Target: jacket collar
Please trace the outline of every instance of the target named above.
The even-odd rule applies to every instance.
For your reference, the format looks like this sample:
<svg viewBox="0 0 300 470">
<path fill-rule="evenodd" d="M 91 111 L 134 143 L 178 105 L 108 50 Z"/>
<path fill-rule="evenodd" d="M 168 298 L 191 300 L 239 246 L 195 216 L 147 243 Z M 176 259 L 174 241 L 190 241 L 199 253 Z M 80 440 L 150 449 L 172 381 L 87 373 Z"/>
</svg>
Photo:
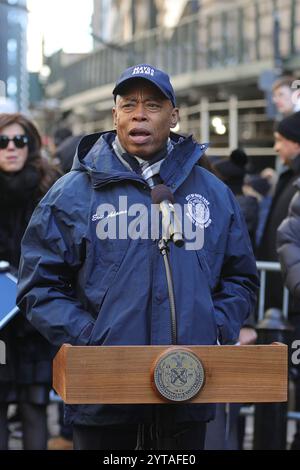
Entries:
<svg viewBox="0 0 300 470">
<path fill-rule="evenodd" d="M 81 140 L 76 153 L 72 170 L 75 171 L 84 171 L 88 173 L 91 179 L 93 187 L 100 188 L 108 184 L 115 183 L 125 180 L 129 180 L 136 181 L 144 185 L 145 181 L 142 177 L 125 167 L 116 156 L 112 148 L 112 143 L 115 137 L 115 131 L 109 131 L 109 132 L 93 134 L 85 137 Z M 188 177 L 194 166 L 201 157 L 208 147 L 208 144 L 199 144 L 193 140 L 192 136 L 184 137 L 171 133 L 170 136 L 173 143 L 174 147 L 162 164 L 160 174 L 166 185 L 174 192 L 183 182 Z"/>
<path fill-rule="evenodd" d="M 299 153 L 292 161 L 290 167 L 295 174 L 300 174 L 300 155 Z"/>
</svg>

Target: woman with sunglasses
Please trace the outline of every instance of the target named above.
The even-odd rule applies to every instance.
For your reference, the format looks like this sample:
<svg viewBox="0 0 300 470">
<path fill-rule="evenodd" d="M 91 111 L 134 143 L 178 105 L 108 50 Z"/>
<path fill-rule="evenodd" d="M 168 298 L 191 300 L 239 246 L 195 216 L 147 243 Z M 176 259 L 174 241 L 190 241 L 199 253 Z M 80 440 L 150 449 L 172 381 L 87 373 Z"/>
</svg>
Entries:
<svg viewBox="0 0 300 470">
<path fill-rule="evenodd" d="M 21 240 L 34 208 L 59 175 L 58 170 L 52 167 L 41 155 L 41 138 L 34 124 L 24 116 L 20 114 L 0 114 L 0 260 L 6 260 L 17 270 L 19 261 Z M 8 449 L 8 431 L 7 412 L 9 403 L 17 403 L 21 417 L 23 432 L 23 449 L 47 449 L 47 418 L 46 411 L 51 383 L 51 363 L 54 351 L 47 341 L 34 329 L 24 317 L 19 314 L 0 331 L 0 339 L 6 343 L 6 365 L 0 366 L 0 449 Z"/>
</svg>

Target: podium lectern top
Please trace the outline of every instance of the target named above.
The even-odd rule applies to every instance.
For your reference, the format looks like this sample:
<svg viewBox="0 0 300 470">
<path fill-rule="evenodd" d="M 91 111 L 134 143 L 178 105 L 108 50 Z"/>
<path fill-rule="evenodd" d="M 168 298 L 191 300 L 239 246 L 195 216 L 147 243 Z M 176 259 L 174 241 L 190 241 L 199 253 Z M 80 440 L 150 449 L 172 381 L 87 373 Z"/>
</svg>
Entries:
<svg viewBox="0 0 300 470">
<path fill-rule="evenodd" d="M 165 399 L 158 395 L 154 389 L 151 379 L 151 371 L 159 355 L 173 347 L 163 346 L 77 346 L 63 345 L 54 360 L 53 369 L 53 387 L 67 404 L 157 404 L 170 403 Z M 275 343 L 271 345 L 232 346 L 180 346 L 180 348 L 187 348 L 200 358 L 205 371 L 205 383 L 197 395 L 187 403 L 260 402 L 282 402 L 287 400 L 288 378 L 288 349 L 286 345 Z"/>
</svg>

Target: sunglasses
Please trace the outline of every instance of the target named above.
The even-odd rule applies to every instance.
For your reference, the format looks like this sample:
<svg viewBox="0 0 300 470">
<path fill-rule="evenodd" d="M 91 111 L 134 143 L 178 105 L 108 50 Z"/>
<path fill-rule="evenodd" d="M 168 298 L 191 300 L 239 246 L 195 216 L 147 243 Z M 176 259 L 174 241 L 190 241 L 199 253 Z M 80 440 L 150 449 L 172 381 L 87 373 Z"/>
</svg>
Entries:
<svg viewBox="0 0 300 470">
<path fill-rule="evenodd" d="M 12 138 L 7 137 L 9 136 L 4 135 L 0 135 L 0 149 L 6 149 L 8 146 L 10 141 L 13 141 L 16 148 L 23 148 L 27 145 L 29 141 L 28 136 L 24 135 L 16 135 Z"/>
</svg>

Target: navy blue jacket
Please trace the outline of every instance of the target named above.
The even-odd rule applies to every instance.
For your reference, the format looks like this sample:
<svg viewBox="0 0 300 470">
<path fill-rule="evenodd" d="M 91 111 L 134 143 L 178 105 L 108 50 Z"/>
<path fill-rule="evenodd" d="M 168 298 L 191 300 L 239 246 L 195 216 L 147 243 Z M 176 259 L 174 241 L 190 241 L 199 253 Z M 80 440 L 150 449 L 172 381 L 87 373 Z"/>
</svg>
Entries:
<svg viewBox="0 0 300 470">
<path fill-rule="evenodd" d="M 118 222 L 124 217 L 118 196 L 128 196 L 127 206 L 139 203 L 151 209 L 151 192 L 142 177 L 124 167 L 113 152 L 111 145 L 115 133 L 109 132 L 85 137 L 79 145 L 72 171 L 61 178 L 43 199 L 33 215 L 23 241 L 18 298 L 18 304 L 36 328 L 51 342 L 57 345 L 68 343 L 75 345 L 171 345 L 170 313 L 166 279 L 162 258 L 155 239 L 99 239 L 99 204 L 109 204 L 110 218 Z M 182 206 L 192 199 L 203 211 L 194 219 L 205 225 L 204 249 L 188 250 L 171 246 L 170 254 L 176 300 L 179 344 L 214 345 L 218 340 L 225 345 L 237 342 L 241 326 L 254 307 L 258 281 L 256 267 L 246 227 L 234 197 L 230 190 L 213 175 L 195 164 L 207 146 L 200 146 L 191 137 L 179 140 L 162 165 L 159 175 L 174 194 L 175 201 Z M 68 420 L 78 424 L 104 424 L 122 422 L 151 422 L 152 406 L 105 406 L 83 405 L 67 407 Z M 210 405 L 175 405 L 177 421 L 212 419 L 214 408 Z M 127 212 L 128 224 L 134 220 Z"/>
</svg>

